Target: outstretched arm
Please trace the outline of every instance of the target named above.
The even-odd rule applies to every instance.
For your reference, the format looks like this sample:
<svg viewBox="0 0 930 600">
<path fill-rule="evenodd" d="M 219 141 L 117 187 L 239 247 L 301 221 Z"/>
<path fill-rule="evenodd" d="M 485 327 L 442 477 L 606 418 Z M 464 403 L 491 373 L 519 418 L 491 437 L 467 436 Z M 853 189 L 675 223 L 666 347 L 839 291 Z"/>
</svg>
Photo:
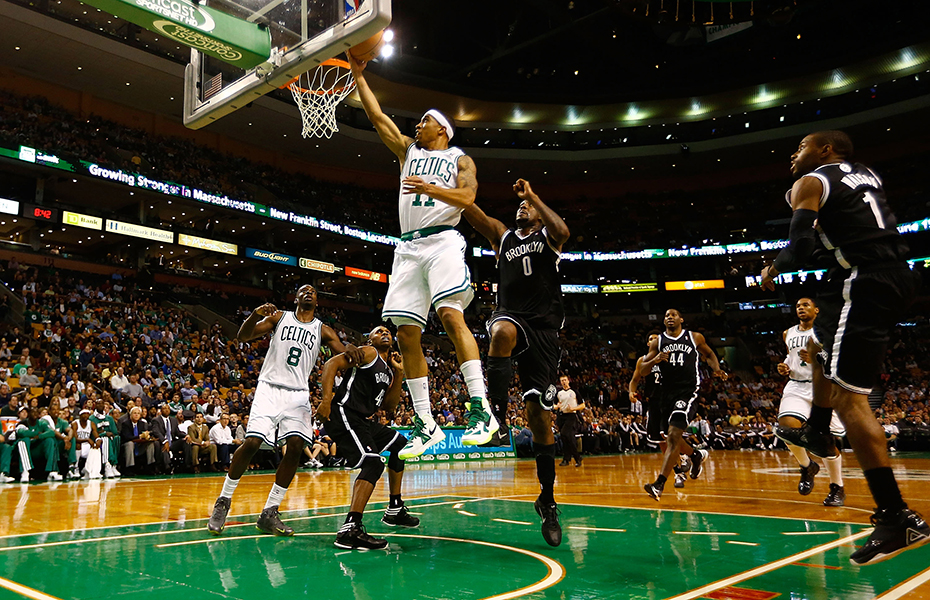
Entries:
<svg viewBox="0 0 930 600">
<path fill-rule="evenodd" d="M 274 329 L 283 314 L 276 308 L 274 304 L 267 303 L 255 309 L 241 326 L 237 336 L 238 341 L 249 341 L 263 336 Z"/>
<path fill-rule="evenodd" d="M 498 253 L 501 239 L 507 228 L 502 222 L 489 216 L 476 204 L 472 204 L 462 212 L 468 222 L 483 236 L 489 241 L 495 253 Z"/>
<path fill-rule="evenodd" d="M 404 378 L 404 371 L 401 357 L 398 352 L 391 352 L 389 355 L 389 364 L 393 371 L 393 378 L 391 386 L 387 391 L 382 406 L 389 415 L 393 415 L 399 402 Z"/>
<path fill-rule="evenodd" d="M 803 177 L 796 181 L 791 190 L 791 201 L 793 213 L 789 231 L 789 246 L 781 250 L 773 264 L 763 269 L 761 287 L 769 291 L 774 290 L 774 279 L 780 273 L 796 270 L 804 266 L 815 249 L 816 239 L 814 228 L 819 212 L 820 202 L 824 189 L 820 180 L 814 177 Z"/>
<path fill-rule="evenodd" d="M 316 414 L 322 420 L 328 420 L 331 410 L 331 405 L 336 374 L 342 372 L 352 367 L 348 358 L 345 354 L 340 353 L 327 361 L 324 365 L 321 374 L 323 398 L 321 404 L 317 407 Z M 372 346 L 366 346 L 361 349 L 366 364 L 375 358 L 377 351 Z"/>
<path fill-rule="evenodd" d="M 359 365 L 363 365 L 374 359 L 365 359 L 364 348 L 360 348 L 351 343 L 347 344 L 343 344 L 334 330 L 329 325 L 322 325 L 321 330 L 322 344 L 328 347 L 334 355 L 345 353 L 347 359 L 352 366 Z"/>
<path fill-rule="evenodd" d="M 448 189 L 427 183 L 419 176 L 409 176 L 404 178 L 402 182 L 402 189 L 405 194 L 418 194 L 425 195 L 455 207 L 465 209 L 473 204 L 476 197 L 478 186 L 476 175 L 476 166 L 473 160 L 467 155 L 463 155 L 457 161 L 458 168 L 457 187 Z"/>
<path fill-rule="evenodd" d="M 562 218 L 544 203 L 532 189 L 529 182 L 523 179 L 518 179 L 514 186 L 514 190 L 521 200 L 525 200 L 531 204 L 539 213 L 542 221 L 554 246 L 557 250 L 561 251 L 561 247 L 569 238 L 570 232 L 566 224 Z"/>
<path fill-rule="evenodd" d="M 402 168 L 406 155 L 406 150 L 414 140 L 402 134 L 397 126 L 388 116 L 384 114 L 374 94 L 366 81 L 363 71 L 367 65 L 367 61 L 359 61 L 347 52 L 346 56 L 356 83 L 356 88 L 365 111 L 369 119 L 382 141 L 398 158 Z"/>
</svg>

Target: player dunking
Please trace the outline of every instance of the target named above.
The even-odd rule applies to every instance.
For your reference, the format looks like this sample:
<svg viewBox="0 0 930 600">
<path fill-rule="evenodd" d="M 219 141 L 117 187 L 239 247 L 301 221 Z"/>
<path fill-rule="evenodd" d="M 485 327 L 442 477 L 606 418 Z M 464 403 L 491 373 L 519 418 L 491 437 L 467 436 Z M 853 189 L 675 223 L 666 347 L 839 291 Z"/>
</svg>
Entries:
<svg viewBox="0 0 930 600">
<path fill-rule="evenodd" d="M 487 402 L 478 346 L 464 319 L 464 311 L 474 297 L 469 270 L 464 260 L 465 240 L 455 229 L 463 210 L 474 203 L 478 185 L 474 161 L 458 148 L 448 146 L 454 134 L 454 123 L 437 109 L 428 110 L 417 126 L 415 140 L 403 135 L 393 121 L 383 113 L 364 76 L 365 63 L 348 56 L 363 107 L 382 141 L 399 159 L 402 177 L 399 198 L 399 212 L 402 235 L 395 252 L 390 285 L 384 301 L 382 317 L 395 323 L 409 391 L 416 415 L 409 442 L 399 455 L 404 460 L 421 455 L 426 449 L 444 439 L 445 435 L 435 422 L 431 412 L 427 365 L 421 345 L 421 337 L 431 307 L 435 307 L 437 314 L 454 345 L 470 400 L 466 429 L 462 437 L 463 445 L 480 445 L 490 441 L 500 427 Z"/>
<path fill-rule="evenodd" d="M 644 486 L 645 492 L 658 501 L 662 494 L 666 480 L 673 470 L 680 454 L 691 455 L 691 479 L 697 479 L 703 471 L 703 462 L 707 455 L 707 450 L 694 450 L 683 438 L 684 431 L 695 416 L 696 404 L 701 382 L 698 355 L 702 356 L 712 369 L 714 376 L 726 379 L 727 375 L 720 367 L 718 359 L 706 342 L 703 335 L 682 328 L 683 318 L 677 309 L 668 309 L 665 314 L 666 330 L 650 343 L 649 352 L 641 362 L 641 370 L 648 373 L 655 364 L 660 366 L 662 385 L 660 396 L 659 416 L 668 427 L 664 457 L 661 472 L 655 482 Z"/>
<path fill-rule="evenodd" d="M 392 415 L 399 401 L 403 377 L 403 369 L 399 354 L 391 352 L 393 338 L 388 327 L 378 326 L 369 335 L 369 346 L 362 348 L 364 355 L 359 366 L 353 368 L 345 355 L 334 356 L 324 365 L 322 373 L 323 399 L 317 410 L 318 417 L 326 421 L 326 430 L 338 447 L 340 455 L 346 458 L 347 464 L 360 469 L 353 491 L 349 513 L 334 542 L 335 547 L 353 549 L 379 549 L 387 546 L 386 540 L 368 535 L 362 523 L 362 516 L 366 505 L 384 469 L 380 454 L 389 450 L 388 468 L 390 492 L 390 503 L 382 518 L 383 523 L 394 526 L 417 527 L 420 520 L 409 514 L 400 495 L 404 465 L 398 454 L 408 441 L 401 434 L 372 420 L 372 416 L 382 408 Z M 343 372 L 342 383 L 334 390 L 337 372 Z"/>
<path fill-rule="evenodd" d="M 930 527 L 918 513 L 909 509 L 902 497 L 888 458 L 884 432 L 869 408 L 867 397 L 880 375 L 891 330 L 916 295 L 920 276 L 911 271 L 904 259 L 909 249 L 896 227 L 896 219 L 887 203 L 881 178 L 865 165 L 852 163 L 853 143 L 843 131 L 823 131 L 807 135 L 791 158 L 791 173 L 798 178 L 787 196 L 793 212 L 789 233 L 789 244 L 762 273 L 762 287 L 773 291 L 776 275 L 801 268 L 810 260 L 818 240 L 832 264 L 823 293 L 818 296 L 819 313 L 808 352 L 818 358 L 812 365 L 814 399 L 808 422 L 798 429 L 778 427 L 779 437 L 824 458 L 835 453 L 835 441 L 829 430 L 834 408 L 839 415 L 877 506 L 871 520 L 876 527 L 864 545 L 850 556 L 851 563 L 860 565 L 878 562 L 930 541 Z"/>
<path fill-rule="evenodd" d="M 550 415 L 556 393 L 555 385 L 561 351 L 559 332 L 565 320 L 558 267 L 562 245 L 571 235 L 565 222 L 536 195 L 527 181 L 518 179 L 513 189 L 521 200 L 516 216 L 516 229 L 510 229 L 500 221 L 489 217 L 474 204 L 464 211 L 465 217 L 491 244 L 496 254 L 500 278 L 496 310 L 487 324 L 491 337 L 488 361 L 489 395 L 499 420 L 503 420 L 506 414 L 509 388 L 513 376 L 511 357 L 520 355 L 518 365 L 528 423 L 533 435 L 533 445 L 541 491 L 534 508 L 542 518 L 542 534 L 547 543 L 558 547 L 562 538 L 558 507 L 553 496 L 556 450 Z"/>
<path fill-rule="evenodd" d="M 797 301 L 796 311 L 800 324 L 792 327 L 782 334 L 788 351 L 785 361 L 777 365 L 778 373 L 788 378 L 779 407 L 778 422 L 780 427 L 799 428 L 809 419 L 813 397 L 813 389 L 811 360 L 807 347 L 813 333 L 814 321 L 819 311 L 812 299 L 804 297 Z M 833 455 L 824 459 L 830 477 L 830 492 L 823 502 L 824 506 L 844 506 L 845 496 L 842 475 L 842 456 L 838 451 Z M 797 488 L 801 495 L 810 495 L 814 486 L 814 478 L 820 469 L 818 463 L 811 460 L 806 449 L 786 442 L 789 449 L 799 462 L 801 477 Z M 829 428 L 833 435 L 840 437 L 845 436 L 845 428 L 835 413 Z"/>
<path fill-rule="evenodd" d="M 273 333 L 262 367 L 250 414 L 245 440 L 235 452 L 207 528 L 214 535 L 222 534 L 233 494 L 240 479 L 263 442 L 273 447 L 279 439 L 286 441 L 286 452 L 277 469 L 275 480 L 265 506 L 257 522 L 258 529 L 265 533 L 284 536 L 293 535 L 294 530 L 281 521 L 277 511 L 296 472 L 305 443 L 312 443 L 313 433 L 309 388 L 310 373 L 316 364 L 321 345 L 325 345 L 334 353 L 348 352 L 333 329 L 316 318 L 317 292 L 311 284 L 298 288 L 295 311 L 280 311 L 271 303 L 257 307 L 241 326 L 237 336 L 239 341 L 249 341 Z M 350 345 L 348 351 L 356 365 L 361 359 L 361 349 Z"/>
<path fill-rule="evenodd" d="M 660 397 L 661 391 L 661 368 L 658 363 L 652 365 L 651 369 L 645 370 L 641 368 L 645 355 L 638 358 L 628 387 L 631 404 L 638 395 L 637 390 L 641 380 L 643 384 L 643 395 L 648 405 L 647 412 L 647 443 L 658 448 L 664 453 L 667 446 L 664 438 L 667 433 L 667 421 L 662 418 Z M 683 439 L 682 447 L 688 450 L 687 454 L 680 454 L 679 463 L 674 467 L 676 488 L 683 488 L 687 476 L 686 472 L 692 464 L 687 455 L 693 453 L 693 448 L 687 441 Z M 661 335 L 657 332 L 651 332 L 647 339 L 647 354 L 649 348 Z"/>
</svg>

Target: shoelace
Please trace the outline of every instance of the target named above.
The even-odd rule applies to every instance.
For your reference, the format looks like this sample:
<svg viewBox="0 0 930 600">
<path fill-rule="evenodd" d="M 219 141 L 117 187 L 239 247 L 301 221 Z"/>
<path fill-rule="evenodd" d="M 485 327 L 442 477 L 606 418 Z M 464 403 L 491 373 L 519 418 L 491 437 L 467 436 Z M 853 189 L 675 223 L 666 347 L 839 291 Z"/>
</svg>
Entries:
<svg viewBox="0 0 930 600">
<path fill-rule="evenodd" d="M 473 408 L 468 411 L 468 427 L 473 428 L 484 422 L 486 419 L 486 413 L 480 408 Z"/>
</svg>

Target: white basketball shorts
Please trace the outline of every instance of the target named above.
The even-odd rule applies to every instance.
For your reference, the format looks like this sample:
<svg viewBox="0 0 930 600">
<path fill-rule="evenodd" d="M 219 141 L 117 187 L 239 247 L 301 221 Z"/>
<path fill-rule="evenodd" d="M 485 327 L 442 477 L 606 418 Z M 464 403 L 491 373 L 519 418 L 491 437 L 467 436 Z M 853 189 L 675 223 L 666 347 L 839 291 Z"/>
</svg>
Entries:
<svg viewBox="0 0 930 600">
<path fill-rule="evenodd" d="M 416 325 L 424 330 L 430 308 L 449 307 L 463 312 L 474 296 L 470 275 L 464 256 L 466 245 L 465 239 L 456 230 L 447 230 L 436 234 L 409 241 L 401 241 L 395 250 L 390 285 L 384 302 L 382 317 L 398 325 Z"/>
<path fill-rule="evenodd" d="M 250 413 L 246 437 L 257 437 L 273 447 L 276 442 L 296 435 L 311 443 L 313 438 L 312 411 L 308 390 L 295 390 L 272 385 L 259 380 Z"/>
<path fill-rule="evenodd" d="M 805 422 L 809 419 L 813 400 L 813 384 L 808 382 L 788 381 L 784 389 L 783 397 L 779 406 L 778 418 L 785 416 L 791 416 Z M 846 432 L 845 427 L 839 418 L 838 414 L 834 411 L 830 425 L 830 432 L 837 436 L 844 436 Z"/>
</svg>

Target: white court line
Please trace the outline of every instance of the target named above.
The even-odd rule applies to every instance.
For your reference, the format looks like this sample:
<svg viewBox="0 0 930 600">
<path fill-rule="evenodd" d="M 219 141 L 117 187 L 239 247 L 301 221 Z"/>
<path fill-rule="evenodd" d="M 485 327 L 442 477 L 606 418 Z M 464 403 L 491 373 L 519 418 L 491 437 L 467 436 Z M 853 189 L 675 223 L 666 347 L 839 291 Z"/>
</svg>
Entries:
<svg viewBox="0 0 930 600">
<path fill-rule="evenodd" d="M 464 505 L 464 503 L 457 503 L 452 507 L 455 509 L 459 509 L 463 507 Z"/>
<path fill-rule="evenodd" d="M 674 531 L 671 533 L 682 535 L 695 535 L 718 536 L 735 536 L 739 535 L 738 533 L 726 532 L 709 532 L 687 531 Z"/>
<path fill-rule="evenodd" d="M 565 575 L 565 569 L 559 562 L 540 554 L 520 548 L 484 541 L 424 535 L 386 533 L 383 537 L 399 537 L 468 543 L 520 553 L 540 561 L 547 567 L 548 572 L 546 577 L 535 583 L 520 589 L 488 597 L 482 600 L 509 600 L 538 592 L 558 583 Z M 157 548 L 166 548 L 180 546 L 212 543 L 259 538 L 272 538 L 272 536 L 260 535 L 261 536 L 219 537 L 202 540 L 156 545 Z M 294 536 L 332 536 L 332 533 L 298 533 Z M 44 598 L 40 600 L 59 600 L 55 598 Z"/>
<path fill-rule="evenodd" d="M 869 535 L 874 530 L 870 529 L 839 539 L 761 566 L 756 568 L 685 593 L 668 598 L 665 600 L 691 600 L 703 597 L 712 592 L 745 581 L 824 552 Z"/>
<path fill-rule="evenodd" d="M 22 585 L 4 578 L 0 578 L 0 587 L 7 589 L 13 592 L 32 599 L 35 600 L 61 600 L 58 598 Z"/>
<path fill-rule="evenodd" d="M 806 531 L 804 532 L 782 532 L 782 535 L 791 536 L 819 535 L 823 535 L 828 534 L 833 535 L 837 535 L 840 533 L 836 531 Z"/>
<path fill-rule="evenodd" d="M 461 510 L 458 511 L 458 513 L 466 516 L 473 517 L 478 516 L 475 514 L 467 511 Z"/>
<path fill-rule="evenodd" d="M 759 544 L 757 543 L 746 542 L 729 540 L 725 543 L 737 545 L 752 546 L 759 546 Z"/>
<path fill-rule="evenodd" d="M 531 522 L 512 520 L 496 518 L 495 517 L 492 521 L 504 523 L 523 525 L 532 525 Z"/>
<path fill-rule="evenodd" d="M 151 532 L 103 537 L 41 543 L 0 548 L 0 552 L 40 548 L 45 548 L 68 545 L 75 545 L 93 542 L 160 536 L 189 532 L 200 531 L 200 528 L 187 528 L 168 531 Z M 343 515 L 340 513 L 328 513 L 326 514 L 282 519 L 282 521 L 293 521 L 312 520 Z M 438 503 L 420 504 L 414 507 L 425 507 L 451 504 L 459 501 L 448 501 Z M 253 522 L 227 525 L 225 529 L 255 526 Z M 366 510 L 365 513 L 379 512 L 383 509 Z M 480 501 L 480 499 L 471 501 Z"/>
<path fill-rule="evenodd" d="M 873 600 L 896 600 L 903 597 L 921 585 L 930 581 L 930 569 L 927 569 L 893 588 Z"/>
<path fill-rule="evenodd" d="M 595 527 L 575 526 L 570 526 L 567 528 L 578 530 L 596 531 L 617 532 L 625 532 L 628 530 L 623 529 L 599 528 Z"/>
</svg>

